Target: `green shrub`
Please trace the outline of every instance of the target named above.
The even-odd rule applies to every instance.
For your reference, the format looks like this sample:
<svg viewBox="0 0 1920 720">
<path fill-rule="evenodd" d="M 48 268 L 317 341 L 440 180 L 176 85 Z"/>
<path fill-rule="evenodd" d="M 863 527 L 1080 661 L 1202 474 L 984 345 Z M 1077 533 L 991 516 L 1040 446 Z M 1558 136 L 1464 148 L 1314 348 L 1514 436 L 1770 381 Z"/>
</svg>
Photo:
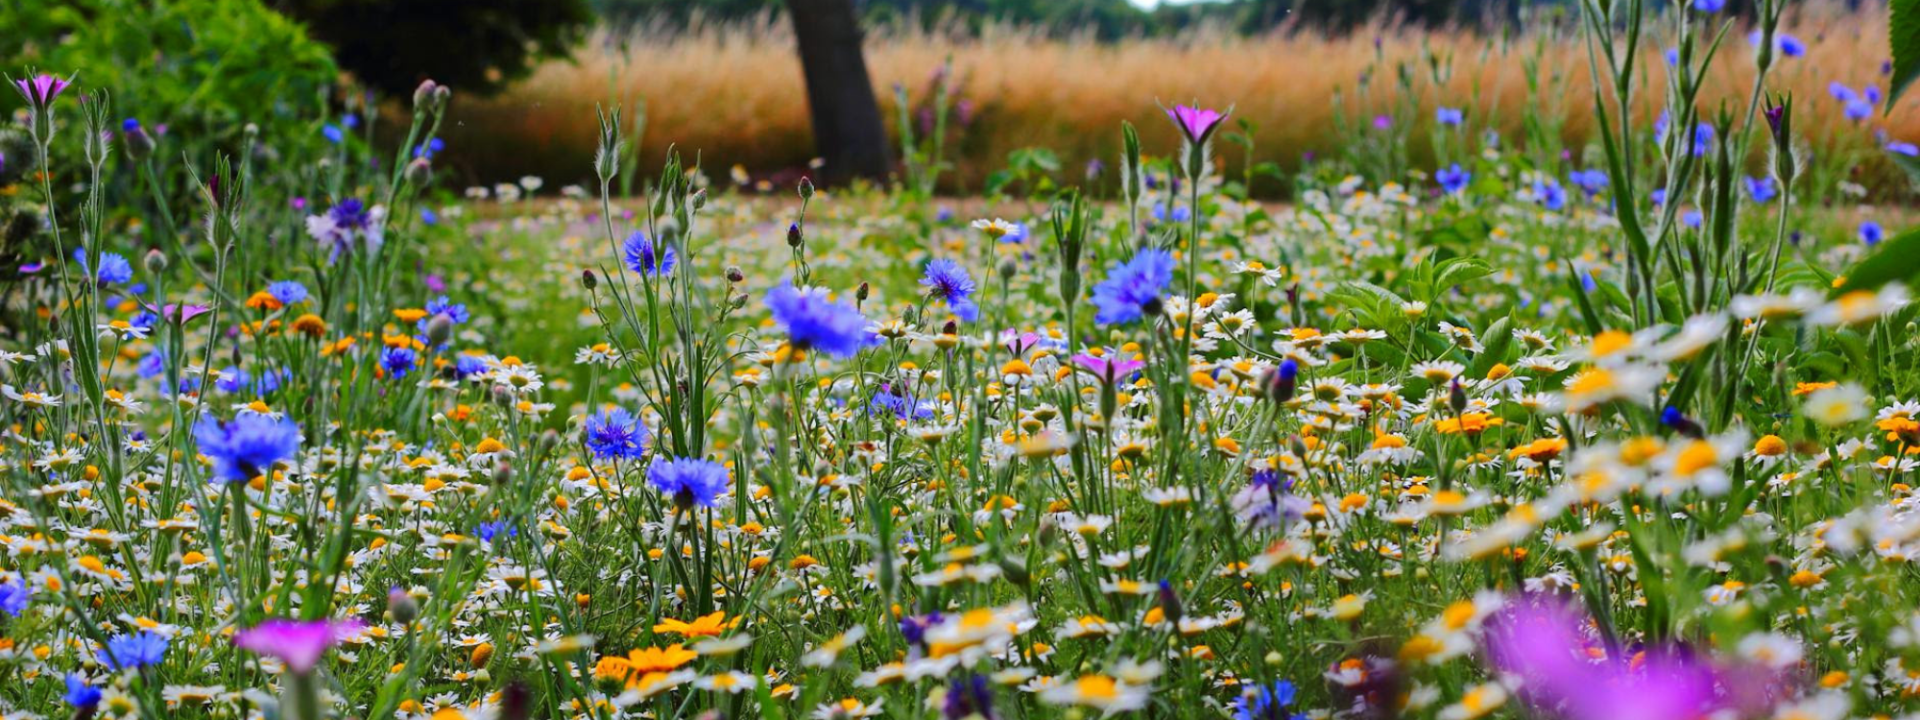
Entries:
<svg viewBox="0 0 1920 720">
<path fill-rule="evenodd" d="M 270 130 L 305 122 L 324 111 L 327 90 L 338 74 L 326 48 L 308 37 L 301 25 L 253 0 L 67 0 L 56 3 L 0 3 L 0 59 L 8 73 L 18 76 L 27 64 L 53 74 L 75 73 L 80 87 L 112 87 L 116 108 L 138 108 L 143 122 L 168 125 L 171 135 L 216 142 L 233 140 L 249 122 Z"/>
</svg>

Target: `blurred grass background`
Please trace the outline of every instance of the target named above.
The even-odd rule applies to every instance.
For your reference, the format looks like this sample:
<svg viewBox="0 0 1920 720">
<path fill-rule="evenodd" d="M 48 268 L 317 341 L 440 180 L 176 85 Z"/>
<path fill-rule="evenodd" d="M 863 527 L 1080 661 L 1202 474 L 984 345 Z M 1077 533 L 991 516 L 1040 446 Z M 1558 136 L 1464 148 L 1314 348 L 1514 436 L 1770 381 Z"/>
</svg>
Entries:
<svg viewBox="0 0 1920 720">
<path fill-rule="evenodd" d="M 1236 117 L 1254 121 L 1255 157 L 1295 168 L 1303 154 L 1337 151 L 1336 94 L 1351 122 L 1399 107 L 1410 87 L 1419 111 L 1395 121 L 1429 125 L 1436 105 L 1467 107 L 1470 125 L 1489 125 L 1515 141 L 1529 113 L 1556 124 L 1564 141 L 1577 148 L 1591 127 L 1586 55 L 1568 16 L 1544 13 L 1518 32 L 1500 33 L 1373 24 L 1339 36 L 1285 27 L 1253 36 L 1206 25 L 1169 35 L 1111 41 L 1000 24 L 942 30 L 911 22 L 873 28 L 867 36 L 868 67 L 893 133 L 896 85 L 906 88 L 912 104 L 922 103 L 933 74 L 950 59 L 965 121 L 949 142 L 958 172 L 946 184 L 946 192 L 978 191 L 985 176 L 1017 148 L 1046 146 L 1061 154 L 1062 174 L 1077 178 L 1088 159 L 1114 160 L 1122 119 L 1141 127 L 1149 148 L 1170 149 L 1176 139 L 1154 102 L 1237 106 Z M 796 173 L 814 155 L 803 83 L 792 36 L 782 17 L 681 27 L 639 25 L 625 30 L 600 29 L 570 60 L 547 62 L 528 79 L 495 99 L 462 99 L 447 135 L 459 168 L 475 183 L 533 175 L 564 184 L 586 178 L 595 140 L 594 106 L 614 100 L 646 107 L 642 167 L 653 165 L 669 143 L 700 155 L 706 173 L 721 182 L 736 164 L 756 178 Z M 1840 3 L 1806 3 L 1790 11 L 1788 30 L 1807 44 L 1805 57 L 1777 60 L 1773 88 L 1800 97 L 1796 123 L 1816 153 L 1878 145 L 1875 134 L 1906 141 L 1920 140 L 1920 117 L 1910 110 L 1850 122 L 1826 88 L 1835 81 L 1856 88 L 1883 84 L 1887 42 L 1884 12 L 1848 10 Z M 1720 49 L 1743 59 L 1721 64 L 1706 93 L 1708 110 L 1746 93 L 1751 83 L 1754 50 L 1737 23 Z M 1658 112 L 1665 78 L 1660 37 L 1648 42 L 1637 111 L 1644 123 Z M 1854 169 L 1862 183 L 1897 179 L 1891 166 L 1877 158 Z M 1428 153 L 1426 127 L 1412 127 L 1407 137 L 1416 166 Z M 1218 150 L 1233 173 L 1243 155 L 1236 146 Z M 1528 65 L 1537 67 L 1538 92 L 1528 93 Z M 1403 65 L 1415 80 L 1404 87 L 1395 77 Z"/>
</svg>

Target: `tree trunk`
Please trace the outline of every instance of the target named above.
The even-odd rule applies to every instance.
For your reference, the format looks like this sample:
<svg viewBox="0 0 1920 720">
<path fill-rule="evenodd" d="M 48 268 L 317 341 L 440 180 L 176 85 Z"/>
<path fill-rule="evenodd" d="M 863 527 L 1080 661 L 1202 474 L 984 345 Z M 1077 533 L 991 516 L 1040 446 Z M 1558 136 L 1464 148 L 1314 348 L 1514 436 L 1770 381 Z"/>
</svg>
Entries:
<svg viewBox="0 0 1920 720">
<path fill-rule="evenodd" d="M 852 0 L 787 0 L 803 67 L 817 152 L 824 162 L 819 180 L 828 184 L 840 184 L 856 178 L 884 181 L 892 169 L 888 141 L 863 55 L 862 34 Z"/>
</svg>

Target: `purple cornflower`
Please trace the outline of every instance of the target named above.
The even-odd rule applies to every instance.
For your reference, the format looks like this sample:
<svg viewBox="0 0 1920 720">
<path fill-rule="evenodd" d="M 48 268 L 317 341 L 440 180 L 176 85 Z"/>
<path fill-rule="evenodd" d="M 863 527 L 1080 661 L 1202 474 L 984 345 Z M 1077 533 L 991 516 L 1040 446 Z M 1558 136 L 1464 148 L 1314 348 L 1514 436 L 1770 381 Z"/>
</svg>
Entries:
<svg viewBox="0 0 1920 720">
<path fill-rule="evenodd" d="M 1198 108 L 1185 105 L 1176 105 L 1176 107 L 1165 111 L 1189 141 L 1197 145 L 1205 142 L 1227 116 L 1215 110 Z"/>
<path fill-rule="evenodd" d="M 977 287 L 966 270 L 953 260 L 943 258 L 929 261 L 920 284 L 927 288 L 928 295 L 938 297 L 945 301 L 953 313 L 963 321 L 972 322 L 978 319 L 978 305 L 969 298 Z"/>
<path fill-rule="evenodd" d="M 1455 162 L 1447 168 L 1441 169 L 1436 172 L 1435 177 L 1445 192 L 1449 194 L 1458 194 L 1465 189 L 1471 179 L 1471 174 Z"/>
<path fill-rule="evenodd" d="M 1590 641 L 1583 631 L 1586 624 L 1583 614 L 1552 598 L 1528 598 L 1516 602 L 1490 621 L 1487 632 L 1488 660 L 1497 670 L 1525 677 L 1522 697 L 1535 707 L 1560 709 L 1560 716 L 1573 720 L 1690 720 L 1716 711 L 1715 686 L 1721 680 L 1712 666 L 1685 653 L 1681 648 L 1648 648 L 1642 662 L 1629 662 L 1626 651 Z M 1606 655 L 1596 663 L 1589 649 L 1597 644 Z"/>
<path fill-rule="evenodd" d="M 303 675 L 311 672 L 327 649 L 358 633 L 366 626 L 359 619 L 301 621 L 272 618 L 252 628 L 236 632 L 232 641 L 234 645 L 258 655 L 278 658 L 291 673 Z"/>
<path fill-rule="evenodd" d="M 641 231 L 635 231 L 623 242 L 623 250 L 626 266 L 634 272 L 646 276 L 662 276 L 672 271 L 676 263 L 677 255 L 671 246 L 658 247 Z"/>
<path fill-rule="evenodd" d="M 648 439 L 646 427 L 625 408 L 605 408 L 587 419 L 584 426 L 584 441 L 590 451 L 597 457 L 603 459 L 636 459 L 644 456 Z"/>
<path fill-rule="evenodd" d="M 852 357 L 866 341 L 868 320 L 855 307 L 828 299 L 824 290 L 816 288 L 797 289 L 788 280 L 769 289 L 765 298 L 772 318 L 786 330 L 792 347 L 803 350 L 818 350 L 837 357 Z"/>
<path fill-rule="evenodd" d="M 1129 323 L 1147 314 L 1157 314 L 1161 311 L 1162 294 L 1171 281 L 1175 262 L 1171 254 L 1164 250 L 1148 249 L 1139 252 L 1129 261 L 1112 265 L 1106 279 L 1094 286 L 1092 301 L 1097 306 L 1096 322 L 1105 325 Z"/>
<path fill-rule="evenodd" d="M 15 80 L 15 87 L 31 108 L 43 109 L 51 105 L 55 99 L 69 87 L 70 80 L 44 73 L 31 78 Z"/>
<path fill-rule="evenodd" d="M 1112 385 L 1130 376 L 1145 365 L 1144 361 L 1119 358 L 1117 352 L 1107 354 L 1113 358 L 1082 354 L 1073 357 L 1072 362 L 1105 384 Z"/>
<path fill-rule="evenodd" d="M 729 482 L 729 473 L 725 467 L 713 461 L 695 458 L 658 459 L 648 468 L 647 479 L 656 489 L 672 498 L 676 506 L 683 509 L 689 509 L 697 505 L 710 508 L 716 505 L 720 496 L 726 492 Z"/>
<path fill-rule="evenodd" d="M 198 444 L 198 452 L 212 460 L 213 472 L 211 480 L 223 483 L 243 483 L 271 471 L 273 464 L 292 458 L 299 450 L 301 437 L 298 425 L 288 418 L 275 419 L 265 414 L 246 413 L 229 422 L 222 423 L 210 416 L 204 416 L 194 428 L 194 436 Z"/>
<path fill-rule="evenodd" d="M 329 249 L 329 262 L 335 261 L 344 252 L 353 250 L 357 241 L 369 252 L 379 249 L 383 241 L 383 221 L 385 209 L 378 206 L 368 209 L 358 198 L 347 198 L 340 201 L 324 214 L 308 216 L 305 226 L 310 237 Z"/>
</svg>

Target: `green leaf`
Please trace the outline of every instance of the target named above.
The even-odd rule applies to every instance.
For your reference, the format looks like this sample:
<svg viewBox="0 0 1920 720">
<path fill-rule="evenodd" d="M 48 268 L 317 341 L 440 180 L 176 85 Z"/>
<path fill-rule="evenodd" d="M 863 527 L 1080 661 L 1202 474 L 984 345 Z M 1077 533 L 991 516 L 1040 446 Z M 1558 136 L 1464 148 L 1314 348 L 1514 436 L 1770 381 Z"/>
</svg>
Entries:
<svg viewBox="0 0 1920 720">
<path fill-rule="evenodd" d="M 1890 0 L 1889 37 L 1891 53 L 1893 60 L 1891 83 L 1884 112 L 1890 115 L 1898 99 L 1920 74 L 1920 0 Z"/>
<path fill-rule="evenodd" d="M 1907 281 L 1920 274 L 1920 229 L 1912 229 L 1880 244 L 1876 252 L 1857 263 L 1845 275 L 1845 280 L 1831 291 L 1834 296 L 1854 291 L 1873 290 L 1893 281 Z"/>
<path fill-rule="evenodd" d="M 1510 317 L 1502 316 L 1490 324 L 1482 334 L 1481 340 L 1484 349 L 1475 359 L 1470 372 L 1470 377 L 1483 379 L 1496 363 L 1503 362 L 1512 341 L 1512 332 L 1510 328 Z"/>
</svg>

